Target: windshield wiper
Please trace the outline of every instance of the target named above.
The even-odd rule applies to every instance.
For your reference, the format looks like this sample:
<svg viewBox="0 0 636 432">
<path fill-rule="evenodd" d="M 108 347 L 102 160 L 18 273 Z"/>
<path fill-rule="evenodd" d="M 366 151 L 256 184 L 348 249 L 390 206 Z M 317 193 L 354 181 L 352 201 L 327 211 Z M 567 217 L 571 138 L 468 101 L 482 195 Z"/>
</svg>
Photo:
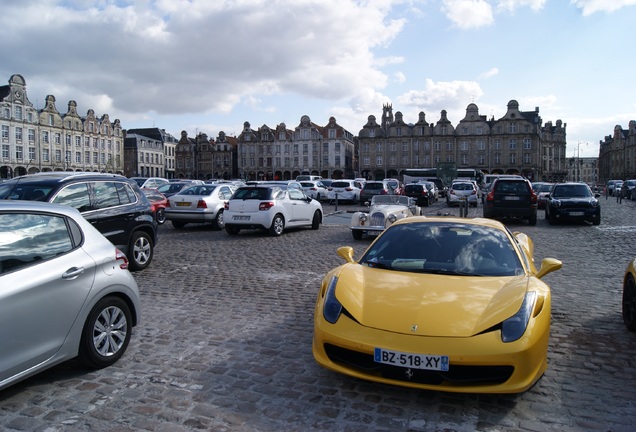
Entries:
<svg viewBox="0 0 636 432">
<path fill-rule="evenodd" d="M 389 264 L 388 264 L 373 260 L 369 260 L 371 261 L 366 261 L 361 263 L 373 268 L 386 269 L 395 269 Z"/>
</svg>

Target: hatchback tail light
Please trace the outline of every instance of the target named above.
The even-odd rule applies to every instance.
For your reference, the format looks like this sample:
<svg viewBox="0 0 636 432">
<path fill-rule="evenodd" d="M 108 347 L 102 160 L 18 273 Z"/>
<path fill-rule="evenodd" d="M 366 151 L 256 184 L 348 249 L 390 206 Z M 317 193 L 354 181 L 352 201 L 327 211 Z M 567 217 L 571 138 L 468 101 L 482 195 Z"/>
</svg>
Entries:
<svg viewBox="0 0 636 432">
<path fill-rule="evenodd" d="M 348 187 L 344 189 L 346 190 L 344 191 L 351 192 L 353 189 L 349 187 Z"/>
<path fill-rule="evenodd" d="M 207 205 L 205 201 L 201 199 L 200 198 L 197 204 L 197 208 L 207 208 Z"/>
<path fill-rule="evenodd" d="M 494 201 L 494 190 L 491 191 L 487 194 L 486 199 L 488 201 Z"/>
<path fill-rule="evenodd" d="M 121 262 L 119 266 L 122 270 L 126 270 L 129 266 L 129 262 L 125 254 L 120 250 L 116 248 L 116 253 L 115 260 L 117 261 L 121 261 Z"/>
<path fill-rule="evenodd" d="M 531 195 L 530 197 L 531 203 L 537 203 L 537 194 L 532 191 L 531 190 Z"/>
<path fill-rule="evenodd" d="M 229 203 L 227 200 L 224 204 L 224 210 L 229 210 Z"/>
<path fill-rule="evenodd" d="M 273 207 L 275 204 L 274 202 L 268 201 L 269 202 L 264 202 L 260 203 L 259 207 L 259 211 L 266 211 Z"/>
</svg>

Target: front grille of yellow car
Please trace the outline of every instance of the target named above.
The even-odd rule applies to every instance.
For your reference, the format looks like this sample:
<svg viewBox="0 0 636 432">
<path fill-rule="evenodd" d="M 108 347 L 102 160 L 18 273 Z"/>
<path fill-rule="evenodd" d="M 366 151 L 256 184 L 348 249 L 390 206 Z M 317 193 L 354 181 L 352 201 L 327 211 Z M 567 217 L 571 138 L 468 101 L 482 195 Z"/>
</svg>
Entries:
<svg viewBox="0 0 636 432">
<path fill-rule="evenodd" d="M 434 371 L 404 368 L 377 363 L 373 360 L 373 355 L 346 349 L 329 344 L 324 344 L 325 352 L 331 361 L 357 370 L 363 373 L 393 380 L 414 383 L 434 385 L 440 385 L 444 383 L 471 385 L 494 385 L 503 383 L 511 377 L 514 371 L 513 366 L 476 366 L 450 365 L 449 371 Z"/>
<path fill-rule="evenodd" d="M 377 226 L 384 227 L 384 214 L 381 212 L 376 212 L 371 215 L 370 222 L 370 226 Z"/>
</svg>

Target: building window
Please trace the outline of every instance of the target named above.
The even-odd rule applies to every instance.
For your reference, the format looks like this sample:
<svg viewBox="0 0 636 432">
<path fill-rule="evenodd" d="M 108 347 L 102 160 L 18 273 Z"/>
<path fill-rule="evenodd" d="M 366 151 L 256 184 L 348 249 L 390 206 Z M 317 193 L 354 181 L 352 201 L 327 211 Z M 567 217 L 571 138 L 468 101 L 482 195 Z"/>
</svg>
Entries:
<svg viewBox="0 0 636 432">
<path fill-rule="evenodd" d="M 42 158 L 43 162 L 49 162 L 49 149 L 43 149 L 42 154 Z"/>
<path fill-rule="evenodd" d="M 75 162 L 77 163 L 81 163 L 82 161 L 81 155 L 82 156 L 81 152 L 76 152 L 75 155 Z"/>
<path fill-rule="evenodd" d="M 377 155 L 376 158 L 376 166 L 382 166 L 383 164 L 383 159 L 382 155 Z"/>
<path fill-rule="evenodd" d="M 2 125 L 2 129 L 1 136 L 3 139 L 8 139 L 9 137 L 9 126 L 7 125 Z"/>
<path fill-rule="evenodd" d="M 15 112 L 16 120 L 22 121 L 22 107 L 20 106 L 16 106 L 15 108 Z"/>
<path fill-rule="evenodd" d="M 49 125 L 52 126 L 54 125 L 54 116 L 51 114 L 49 114 L 48 119 L 49 121 Z"/>
<path fill-rule="evenodd" d="M 370 166 L 370 157 L 368 156 L 364 156 L 363 159 L 363 166 Z"/>
<path fill-rule="evenodd" d="M 462 140 L 460 144 L 460 150 L 463 151 L 468 151 L 468 142 L 464 140 Z"/>
<path fill-rule="evenodd" d="M 383 147 L 382 142 L 376 142 L 376 152 L 381 152 L 383 151 Z"/>
<path fill-rule="evenodd" d="M 509 149 L 511 150 L 515 150 L 516 148 L 516 139 L 510 139 L 509 142 Z"/>
<path fill-rule="evenodd" d="M 32 143 L 35 142 L 35 130 L 33 129 L 28 129 L 28 141 Z"/>
<path fill-rule="evenodd" d="M 523 143 L 524 149 L 526 150 L 530 150 L 532 147 L 532 142 L 531 138 L 524 138 Z"/>
<path fill-rule="evenodd" d="M 510 153 L 509 162 L 512 165 L 516 164 L 516 153 Z"/>
<path fill-rule="evenodd" d="M 35 151 L 35 147 L 30 147 L 28 148 L 29 160 L 31 161 L 35 160 L 36 156 Z"/>
<path fill-rule="evenodd" d="M 4 108 L 3 111 L 3 117 L 7 119 L 9 119 L 11 117 L 10 113 L 10 109 L 8 108 Z"/>
<path fill-rule="evenodd" d="M 56 133 L 55 136 L 55 144 L 61 144 L 61 135 L 60 133 Z"/>
<path fill-rule="evenodd" d="M 370 129 L 369 132 L 369 137 L 374 138 L 376 136 L 375 131 L 375 129 Z"/>
<path fill-rule="evenodd" d="M 22 140 L 22 128 L 20 127 L 16 127 L 15 130 L 15 137 L 16 141 L 21 142 Z"/>
<path fill-rule="evenodd" d="M 328 135 L 330 139 L 335 139 L 336 137 L 336 129 L 329 129 L 328 131 Z"/>
<path fill-rule="evenodd" d="M 396 136 L 401 136 L 402 134 L 401 127 L 396 127 L 395 132 L 396 132 Z"/>
<path fill-rule="evenodd" d="M 495 139 L 494 144 L 494 149 L 497 150 L 501 150 L 501 139 Z"/>
<path fill-rule="evenodd" d="M 15 156 L 17 160 L 22 160 L 23 158 L 23 147 L 21 146 L 16 146 L 15 149 Z"/>
<path fill-rule="evenodd" d="M 485 141 L 482 139 L 481 139 L 477 141 L 477 149 L 482 151 L 485 150 Z"/>
<path fill-rule="evenodd" d="M 10 156 L 10 146 L 7 144 L 3 144 L 2 147 L 2 158 L 4 159 L 8 159 Z"/>
</svg>

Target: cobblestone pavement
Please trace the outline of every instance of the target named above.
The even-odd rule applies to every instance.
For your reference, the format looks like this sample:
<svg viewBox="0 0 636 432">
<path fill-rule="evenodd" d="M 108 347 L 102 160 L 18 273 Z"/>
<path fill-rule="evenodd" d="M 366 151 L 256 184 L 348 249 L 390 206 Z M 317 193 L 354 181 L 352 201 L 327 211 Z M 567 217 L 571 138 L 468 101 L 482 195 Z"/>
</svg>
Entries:
<svg viewBox="0 0 636 432">
<path fill-rule="evenodd" d="M 327 270 L 341 263 L 334 250 L 341 245 L 352 244 L 358 257 L 370 240 L 353 241 L 347 224 L 325 224 L 317 231 L 301 229 L 273 238 L 255 231 L 233 236 L 201 226 L 188 226 L 181 231 L 164 224 L 154 262 L 149 269 L 136 274 L 143 302 L 143 322 L 135 330 L 127 353 L 115 366 L 97 371 L 84 371 L 73 360 L 0 392 L 0 426 L 7 431 L 218 431 L 538 431 L 632 431 L 636 429 L 636 334 L 627 332 L 621 317 L 622 276 L 629 260 L 636 254 L 636 202 L 602 198 L 603 218 L 601 225 L 548 225 L 542 214 L 534 228 L 523 222 L 508 222 L 511 228 L 529 234 L 535 241 L 536 258 L 553 257 L 563 260 L 563 269 L 545 277 L 553 290 L 553 321 L 547 372 L 535 387 L 520 395 L 467 395 L 415 390 L 366 382 L 324 370 L 314 362 L 311 352 L 313 308 L 320 280 Z M 459 213 L 440 202 L 425 209 L 427 214 Z M 339 206 L 338 212 L 347 222 L 347 212 L 357 206 Z M 480 208 L 470 209 L 469 216 L 481 216 Z M 324 205 L 325 210 L 333 214 L 334 206 Z"/>
</svg>

